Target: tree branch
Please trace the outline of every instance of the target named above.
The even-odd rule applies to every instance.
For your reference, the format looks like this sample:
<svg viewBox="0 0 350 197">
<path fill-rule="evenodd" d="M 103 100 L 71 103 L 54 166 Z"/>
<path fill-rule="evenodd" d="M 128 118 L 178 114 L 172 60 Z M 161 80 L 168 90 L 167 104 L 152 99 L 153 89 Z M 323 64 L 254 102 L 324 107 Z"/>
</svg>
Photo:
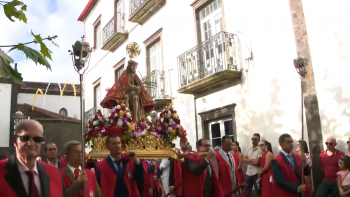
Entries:
<svg viewBox="0 0 350 197">
<path fill-rule="evenodd" d="M 29 44 L 36 42 L 38 41 L 32 41 L 30 42 L 25 43 L 21 43 L 14 45 L 6 45 L 0 46 L 1 47 L 12 47 L 16 46 L 20 44 L 24 45 Z M 47 38 L 43 38 L 42 40 L 48 40 L 49 38 L 48 36 Z M 49 37 L 53 39 L 55 38 L 51 37 Z"/>
</svg>

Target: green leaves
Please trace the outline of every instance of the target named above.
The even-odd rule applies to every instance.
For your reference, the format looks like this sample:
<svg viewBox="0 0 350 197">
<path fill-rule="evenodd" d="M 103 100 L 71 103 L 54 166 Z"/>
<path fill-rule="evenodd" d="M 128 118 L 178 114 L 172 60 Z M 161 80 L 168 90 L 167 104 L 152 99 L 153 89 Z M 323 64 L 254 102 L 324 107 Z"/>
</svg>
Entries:
<svg viewBox="0 0 350 197">
<path fill-rule="evenodd" d="M 22 79 L 21 74 L 14 70 L 10 65 L 10 63 L 13 63 L 13 59 L 10 57 L 0 49 L 0 73 L 4 75 L 6 77 L 10 77 L 14 82 L 19 84 L 24 85 L 23 81 L 22 83 L 23 77 Z"/>
<path fill-rule="evenodd" d="M 35 43 L 39 43 L 40 45 L 41 50 L 40 51 L 42 55 L 46 58 L 46 57 L 50 59 L 52 62 L 52 56 L 51 58 L 52 51 L 49 50 L 43 42 L 43 40 L 40 35 L 41 34 L 35 35 L 32 31 L 31 33 L 33 36 L 35 40 L 34 41 Z M 51 38 L 49 35 L 48 40 L 52 39 L 51 40 L 53 39 Z"/>
<path fill-rule="evenodd" d="M 13 1 L 8 3 L 3 6 L 4 8 L 4 12 L 7 17 L 13 22 L 16 22 L 11 18 L 14 17 L 25 23 L 27 23 L 27 19 L 24 13 L 25 10 L 26 12 L 27 6 L 22 2 L 17 0 L 13 0 Z M 17 10 L 16 8 L 17 6 L 21 6 L 20 10 Z"/>
<path fill-rule="evenodd" d="M 34 61 L 36 65 L 38 63 L 42 65 L 51 70 L 51 66 L 43 55 L 37 51 L 22 44 L 17 44 L 19 45 L 16 45 L 12 48 L 9 51 L 9 52 L 15 49 L 16 49 L 25 53 L 27 58 L 28 58 Z"/>
</svg>

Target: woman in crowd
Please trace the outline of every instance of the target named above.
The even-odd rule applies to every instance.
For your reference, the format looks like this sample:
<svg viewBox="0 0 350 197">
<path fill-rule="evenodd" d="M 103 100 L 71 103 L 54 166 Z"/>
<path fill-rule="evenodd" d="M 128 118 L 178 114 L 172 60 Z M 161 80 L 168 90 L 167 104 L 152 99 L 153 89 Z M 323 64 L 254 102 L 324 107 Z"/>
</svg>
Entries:
<svg viewBox="0 0 350 197">
<path fill-rule="evenodd" d="M 241 152 L 241 148 L 239 147 L 239 143 L 235 141 L 232 144 L 232 151 L 235 164 L 236 172 L 237 172 L 236 177 L 239 186 L 243 186 L 244 184 L 244 174 L 242 169 L 242 165 L 243 155 Z"/>
<path fill-rule="evenodd" d="M 271 145 L 268 141 L 262 140 L 259 144 L 260 149 L 262 153 L 262 157 L 260 161 L 260 171 L 258 175 L 258 179 L 257 182 L 260 182 L 261 188 L 262 197 L 271 197 L 273 193 L 272 190 L 272 182 L 272 171 L 271 167 L 272 161 L 274 157 Z"/>
<path fill-rule="evenodd" d="M 313 191 L 314 191 L 313 187 L 312 176 L 312 161 L 309 153 L 308 148 L 306 141 L 302 140 L 299 140 L 296 145 L 296 153 L 300 155 L 301 155 L 302 160 L 306 160 L 306 161 L 309 166 L 311 171 L 310 176 L 305 176 L 306 179 L 310 189 Z"/>
<path fill-rule="evenodd" d="M 350 173 L 349 175 L 350 169 L 350 157 L 346 155 L 344 155 L 339 158 L 339 162 L 338 163 L 341 171 L 337 172 L 338 178 L 338 186 L 340 194 L 341 197 L 349 197 L 350 195 Z"/>
</svg>

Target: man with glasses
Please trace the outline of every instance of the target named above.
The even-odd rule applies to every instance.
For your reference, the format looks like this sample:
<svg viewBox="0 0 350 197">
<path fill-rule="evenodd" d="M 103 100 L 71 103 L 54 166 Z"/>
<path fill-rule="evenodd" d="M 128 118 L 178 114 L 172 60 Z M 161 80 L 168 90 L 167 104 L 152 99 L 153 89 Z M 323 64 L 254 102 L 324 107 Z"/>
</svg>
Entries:
<svg viewBox="0 0 350 197">
<path fill-rule="evenodd" d="M 183 181 L 184 197 L 224 197 L 220 184 L 218 180 L 215 168 L 212 160 L 215 156 L 215 151 L 211 149 L 211 145 L 208 139 L 200 139 L 197 143 L 198 150 L 199 150 L 198 154 L 191 154 L 186 157 L 184 166 L 183 171 Z"/>
<path fill-rule="evenodd" d="M 57 158 L 57 151 L 58 153 L 57 146 L 52 142 L 50 142 L 45 144 L 45 150 L 46 160 L 44 160 L 44 162 L 56 167 L 60 170 L 61 170 L 61 164 L 59 160 Z"/>
<path fill-rule="evenodd" d="M 55 197 L 61 197 L 65 194 L 62 182 L 60 171 L 55 167 L 48 164 L 36 161 L 36 159 L 40 152 L 42 142 L 44 142 L 42 125 L 38 122 L 33 120 L 22 120 L 16 127 L 15 134 L 13 137 L 13 141 L 15 148 L 15 155 L 5 160 L 0 161 L 0 196 L 13 197 L 48 197 L 46 196 Z"/>
<path fill-rule="evenodd" d="M 246 185 L 245 189 L 244 194 L 245 197 L 249 197 L 253 187 L 253 185 L 258 195 L 260 196 L 260 186 L 259 188 L 256 182 L 258 178 L 259 168 L 260 170 L 259 163 L 261 157 L 262 157 L 260 149 L 258 145 L 260 141 L 260 134 L 256 133 L 255 133 L 251 139 L 252 141 L 252 147 L 249 147 L 246 151 L 243 157 L 243 162 L 248 164 L 246 173 L 245 177 Z"/>
<path fill-rule="evenodd" d="M 339 168 L 338 161 L 341 156 L 345 154 L 344 153 L 336 149 L 336 144 L 337 146 L 336 139 L 333 137 L 328 137 L 325 143 L 327 147 L 326 151 L 320 153 L 319 160 L 320 165 L 323 167 L 324 174 L 325 174 L 324 178 L 318 188 L 317 192 L 316 197 L 326 197 L 329 195 L 335 195 L 339 196 L 339 192 L 337 182 L 338 181 L 336 172 L 337 173 L 340 169 Z"/>
</svg>

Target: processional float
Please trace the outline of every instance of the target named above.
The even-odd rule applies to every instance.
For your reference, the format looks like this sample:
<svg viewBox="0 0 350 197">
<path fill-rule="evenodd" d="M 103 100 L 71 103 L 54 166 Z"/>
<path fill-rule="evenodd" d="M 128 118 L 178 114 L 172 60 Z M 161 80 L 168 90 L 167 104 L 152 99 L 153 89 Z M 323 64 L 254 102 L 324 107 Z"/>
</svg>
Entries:
<svg viewBox="0 0 350 197">
<path fill-rule="evenodd" d="M 126 50 L 130 58 L 127 69 L 121 75 L 102 101 L 101 106 L 110 110 L 110 115 L 104 116 L 100 110 L 95 115 L 92 119 L 88 121 L 84 135 L 84 139 L 85 147 L 91 146 L 92 150 L 88 156 L 93 159 L 101 159 L 106 157 L 109 153 L 105 147 L 105 142 L 108 135 L 118 135 L 122 142 L 123 151 L 128 152 L 134 152 L 139 159 L 165 159 L 170 158 L 178 159 L 176 151 L 172 145 L 172 141 L 178 139 L 187 142 L 186 131 L 181 125 L 179 116 L 171 104 L 167 103 L 163 108 L 162 112 L 158 115 L 153 109 L 154 102 L 148 93 L 145 87 L 154 85 L 145 81 L 141 81 L 135 73 L 137 65 L 138 64 L 130 59 L 137 57 L 140 53 L 140 48 L 138 44 L 134 42 L 127 45 Z M 145 118 L 149 116 L 151 120 Z"/>
</svg>

